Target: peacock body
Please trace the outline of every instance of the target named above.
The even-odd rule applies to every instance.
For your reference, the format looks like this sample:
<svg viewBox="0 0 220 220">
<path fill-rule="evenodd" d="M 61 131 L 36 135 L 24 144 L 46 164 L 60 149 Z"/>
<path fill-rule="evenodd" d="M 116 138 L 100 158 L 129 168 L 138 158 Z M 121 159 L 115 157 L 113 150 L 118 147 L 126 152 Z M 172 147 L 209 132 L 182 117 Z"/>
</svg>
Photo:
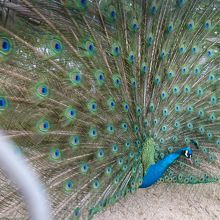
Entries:
<svg viewBox="0 0 220 220">
<path fill-rule="evenodd" d="M 6 0 L 0 2 L 1 23 L 0 28 L 0 125 L 5 134 L 12 139 L 29 162 L 39 174 L 50 195 L 54 219 L 85 219 L 90 218 L 105 207 L 116 202 L 126 194 L 134 192 L 137 188 L 149 186 L 159 179 L 163 182 L 192 184 L 214 182 L 218 181 L 220 176 L 220 110 L 220 2 L 216 0 L 163 0 L 99 0 Z M 18 195 L 14 194 L 17 188 L 11 188 L 9 181 L 2 176 L 0 204 L 2 216 L 15 218 L 19 215 L 25 218 L 25 211 Z M 154 182 L 143 185 L 143 176 L 148 182 L 155 176 Z M 187 159 L 189 151 L 192 158 L 192 164 Z"/>
</svg>

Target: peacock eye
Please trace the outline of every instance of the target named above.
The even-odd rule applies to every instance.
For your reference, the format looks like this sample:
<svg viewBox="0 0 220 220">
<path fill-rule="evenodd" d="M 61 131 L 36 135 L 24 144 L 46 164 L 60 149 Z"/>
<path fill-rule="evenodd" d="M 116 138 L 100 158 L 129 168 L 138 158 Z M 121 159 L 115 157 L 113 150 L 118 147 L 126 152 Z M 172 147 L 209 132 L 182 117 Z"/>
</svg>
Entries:
<svg viewBox="0 0 220 220">
<path fill-rule="evenodd" d="M 4 97 L 0 97 L 0 111 L 5 109 L 7 106 L 7 101 Z"/>
<path fill-rule="evenodd" d="M 53 39 L 50 41 L 50 45 L 54 52 L 57 53 L 61 52 L 63 48 L 61 41 L 60 41 L 57 39 Z"/>
<path fill-rule="evenodd" d="M 10 54 L 12 50 L 12 44 L 11 40 L 5 37 L 1 37 L 0 35 L 0 61 L 0 63 L 2 59 L 1 58 L 2 58 Z"/>
<path fill-rule="evenodd" d="M 90 44 L 88 47 L 89 50 L 92 51 L 93 51 L 93 44 Z"/>
<path fill-rule="evenodd" d="M 49 127 L 49 123 L 47 122 L 46 121 L 43 125 L 43 128 L 46 129 Z"/>
<path fill-rule="evenodd" d="M 119 47 L 115 47 L 115 52 L 118 53 L 119 51 Z"/>
<path fill-rule="evenodd" d="M 189 30 L 190 28 L 191 30 L 193 26 L 190 22 L 188 25 Z"/>
<path fill-rule="evenodd" d="M 75 78 L 76 81 L 80 81 L 80 75 L 76 75 Z"/>
<path fill-rule="evenodd" d="M 86 44 L 86 48 L 85 49 L 87 50 L 88 54 L 93 55 L 95 51 L 95 46 L 93 42 L 89 41 L 87 41 Z"/>
<path fill-rule="evenodd" d="M 99 78 L 100 80 L 104 80 L 104 76 L 101 74 L 100 73 Z"/>
<path fill-rule="evenodd" d="M 3 51 L 8 52 L 10 48 L 10 44 L 8 40 L 4 40 L 2 43 L 2 47 Z"/>
<path fill-rule="evenodd" d="M 42 97 L 40 98 L 47 97 L 49 93 L 49 91 L 48 87 L 44 84 L 38 84 L 36 88 L 37 92 L 37 96 Z"/>
<path fill-rule="evenodd" d="M 42 94 L 46 94 L 47 92 L 47 87 L 45 86 L 43 87 L 42 88 Z"/>
<path fill-rule="evenodd" d="M 81 4 L 84 5 L 88 4 L 87 3 L 87 0 L 81 0 Z"/>
<path fill-rule="evenodd" d="M 61 45 L 57 42 L 55 44 L 55 49 L 59 51 L 61 49 Z"/>
<path fill-rule="evenodd" d="M 81 213 L 80 207 L 79 209 L 78 207 L 74 210 L 73 214 L 74 216 L 79 217 Z"/>
<path fill-rule="evenodd" d="M 111 17 L 114 18 L 116 17 L 116 13 L 113 9 L 111 12 Z"/>
<path fill-rule="evenodd" d="M 61 151 L 57 148 L 52 148 L 50 152 L 50 158 L 54 161 L 56 161 L 60 159 L 61 157 Z"/>
</svg>

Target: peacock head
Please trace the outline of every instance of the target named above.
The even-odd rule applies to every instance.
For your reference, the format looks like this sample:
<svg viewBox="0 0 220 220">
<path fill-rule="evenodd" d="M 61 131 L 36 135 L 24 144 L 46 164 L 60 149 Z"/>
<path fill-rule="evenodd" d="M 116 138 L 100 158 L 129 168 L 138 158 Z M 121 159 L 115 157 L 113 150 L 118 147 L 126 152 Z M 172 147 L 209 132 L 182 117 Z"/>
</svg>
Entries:
<svg viewBox="0 0 220 220">
<path fill-rule="evenodd" d="M 199 146 L 197 141 L 192 139 L 191 139 L 188 147 L 187 145 L 184 149 L 183 147 L 182 155 L 183 155 L 188 159 L 191 164 L 193 164 L 192 157 L 193 151 L 192 149 L 194 148 L 199 149 Z"/>
<path fill-rule="evenodd" d="M 191 157 L 192 159 L 192 154 L 193 152 L 191 148 L 189 147 L 187 147 L 183 152 L 183 153 L 185 157 L 190 159 Z"/>
</svg>

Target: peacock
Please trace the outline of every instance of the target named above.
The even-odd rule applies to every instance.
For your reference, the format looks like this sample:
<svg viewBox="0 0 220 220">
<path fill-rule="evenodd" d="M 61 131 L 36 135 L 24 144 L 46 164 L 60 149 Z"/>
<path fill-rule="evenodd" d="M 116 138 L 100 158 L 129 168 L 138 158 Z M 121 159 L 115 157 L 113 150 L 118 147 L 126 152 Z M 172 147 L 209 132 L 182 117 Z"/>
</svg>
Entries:
<svg viewBox="0 0 220 220">
<path fill-rule="evenodd" d="M 220 0 L 45 0 L 0 0 L 0 127 L 5 136 L 14 142 L 19 152 L 39 175 L 49 194 L 53 219 L 90 219 L 97 213 L 102 211 L 105 207 L 113 204 L 129 193 L 133 193 L 139 188 L 145 188 L 161 182 L 188 184 L 218 182 L 220 177 Z M 21 219 L 28 218 L 19 191 L 1 171 L 1 183 L 0 210 L 2 218 Z"/>
</svg>

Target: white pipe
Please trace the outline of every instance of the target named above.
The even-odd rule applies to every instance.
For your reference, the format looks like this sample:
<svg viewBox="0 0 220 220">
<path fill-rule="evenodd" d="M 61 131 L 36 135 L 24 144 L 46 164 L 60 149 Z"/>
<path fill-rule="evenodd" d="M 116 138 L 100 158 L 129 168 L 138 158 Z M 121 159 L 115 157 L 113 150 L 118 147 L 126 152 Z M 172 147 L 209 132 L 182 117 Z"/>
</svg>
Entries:
<svg viewBox="0 0 220 220">
<path fill-rule="evenodd" d="M 0 168 L 6 175 L 9 179 L 13 181 L 23 195 L 29 212 L 30 212 L 31 219 L 36 220 L 51 220 L 50 213 L 50 208 L 48 200 L 45 191 L 36 174 L 20 153 L 16 153 L 16 148 L 14 144 L 6 137 L 0 131 Z"/>
</svg>

